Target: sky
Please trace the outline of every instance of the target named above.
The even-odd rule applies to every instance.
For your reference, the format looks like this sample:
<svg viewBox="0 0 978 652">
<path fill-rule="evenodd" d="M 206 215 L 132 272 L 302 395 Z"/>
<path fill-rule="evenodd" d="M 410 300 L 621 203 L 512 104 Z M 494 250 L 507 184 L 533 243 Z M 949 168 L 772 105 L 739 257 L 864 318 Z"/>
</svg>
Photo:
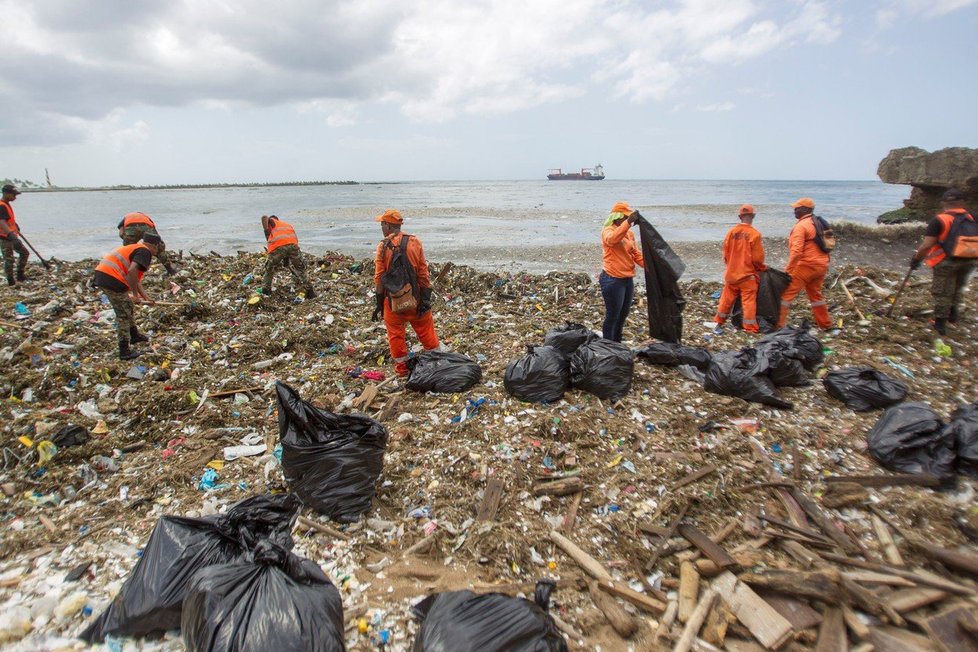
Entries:
<svg viewBox="0 0 978 652">
<path fill-rule="evenodd" d="M 894 147 L 978 146 L 978 69 L 971 54 L 978 25 L 978 0 L 424 0 L 359 0 L 348 2 L 321 0 L 0 0 L 0 177 L 43 182 L 46 167 L 55 185 L 74 186 L 345 180 L 370 181 L 543 179 L 550 168 L 576 169 L 601 163 L 610 179 L 873 179 L 880 160 Z"/>
</svg>

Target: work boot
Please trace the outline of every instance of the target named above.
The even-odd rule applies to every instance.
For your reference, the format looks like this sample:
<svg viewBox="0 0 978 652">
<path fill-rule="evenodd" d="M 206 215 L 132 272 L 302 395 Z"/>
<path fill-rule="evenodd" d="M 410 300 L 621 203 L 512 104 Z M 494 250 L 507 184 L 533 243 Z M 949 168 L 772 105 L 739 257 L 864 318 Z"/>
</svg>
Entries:
<svg viewBox="0 0 978 652">
<path fill-rule="evenodd" d="M 27 278 L 24 272 L 22 271 L 18 271 L 16 280 L 19 282 L 26 282 Z"/>
<path fill-rule="evenodd" d="M 958 306 L 953 306 L 950 310 L 949 316 L 946 321 L 951 324 L 956 324 L 958 321 Z"/>
<path fill-rule="evenodd" d="M 137 328 L 134 326 L 130 328 L 130 343 L 133 344 L 148 342 L 149 338 L 145 335 L 138 332 Z"/>
<path fill-rule="evenodd" d="M 14 277 L 11 274 L 6 277 L 8 285 L 12 287 L 16 285 Z"/>
<path fill-rule="evenodd" d="M 124 340 L 119 340 L 119 360 L 130 360 L 138 358 L 141 354 L 139 351 L 133 350 L 130 347 L 129 343 Z"/>
<path fill-rule="evenodd" d="M 311 286 L 306 289 L 305 294 L 306 299 L 310 299 L 308 300 L 314 299 L 318 296 L 312 286 Z"/>
<path fill-rule="evenodd" d="M 947 332 L 946 328 L 946 324 L 948 320 L 945 318 L 935 318 L 932 323 L 934 330 L 942 336 L 946 336 Z"/>
</svg>

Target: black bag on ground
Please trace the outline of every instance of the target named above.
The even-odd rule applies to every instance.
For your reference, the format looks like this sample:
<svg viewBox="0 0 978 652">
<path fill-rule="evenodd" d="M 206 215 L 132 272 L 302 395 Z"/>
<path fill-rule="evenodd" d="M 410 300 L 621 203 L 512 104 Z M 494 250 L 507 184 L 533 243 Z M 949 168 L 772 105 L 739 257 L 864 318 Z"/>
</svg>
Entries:
<svg viewBox="0 0 978 652">
<path fill-rule="evenodd" d="M 547 403 L 558 401 L 570 387 L 570 370 L 568 358 L 559 350 L 550 346 L 527 346 L 527 354 L 510 362 L 505 372 L 504 383 L 506 391 L 522 401 Z"/>
<path fill-rule="evenodd" d="M 942 422 L 937 413 L 924 403 L 916 402 L 904 402 L 886 409 L 867 436 L 868 449 L 873 458 L 886 468 L 893 471 L 914 474 L 930 474 L 942 479 L 948 479 L 953 475 L 955 461 L 954 436 Z"/>
<path fill-rule="evenodd" d="M 787 357 L 799 360 L 808 371 L 814 371 L 824 360 L 824 354 L 821 342 L 809 333 L 810 325 L 805 320 L 799 327 L 784 327 L 760 339 L 755 346 L 762 348 L 776 341 Z"/>
<path fill-rule="evenodd" d="M 657 342 L 637 351 L 637 357 L 648 364 L 674 367 L 682 365 L 691 365 L 704 372 L 708 369 L 712 356 L 706 348 L 685 346 L 668 342 Z"/>
<path fill-rule="evenodd" d="M 570 360 L 570 377 L 572 386 L 590 393 L 602 399 L 619 399 L 627 394 L 631 386 L 634 369 L 634 356 L 631 350 L 620 343 L 602 338 L 597 338 L 578 348 Z"/>
<path fill-rule="evenodd" d="M 957 470 L 961 473 L 965 474 L 978 481 L 978 402 L 970 405 L 961 406 L 952 413 L 951 422 L 948 427 L 950 434 L 954 437 L 957 454 Z"/>
<path fill-rule="evenodd" d="M 59 448 L 63 448 L 86 444 L 90 439 L 89 431 L 85 428 L 79 425 L 69 424 L 58 430 L 49 440 Z"/>
<path fill-rule="evenodd" d="M 780 313 L 780 305 L 781 297 L 790 282 L 790 276 L 781 270 L 770 268 L 759 273 L 759 284 L 756 305 L 756 314 L 759 330 L 764 333 L 769 333 L 775 330 Z M 742 298 L 738 296 L 731 310 L 731 323 L 740 329 L 743 324 Z"/>
<path fill-rule="evenodd" d="M 406 364 L 411 371 L 405 386 L 411 390 L 421 392 L 455 393 L 465 391 L 479 382 L 482 376 L 482 370 L 477 362 L 463 355 L 451 352 L 433 351 L 426 351 L 409 359 Z"/>
<path fill-rule="evenodd" d="M 549 596 L 555 585 L 551 582 L 540 581 L 537 585 L 534 602 L 497 593 L 477 594 L 470 591 L 445 592 L 431 595 L 412 607 L 412 612 L 421 622 L 412 647 L 413 652 L 566 652 L 569 648 L 548 612 Z"/>
<path fill-rule="evenodd" d="M 810 375 L 801 360 L 793 357 L 797 352 L 786 339 L 760 340 L 755 346 L 758 356 L 765 358 L 764 363 L 768 370 L 767 375 L 777 387 L 790 386 L 806 386 L 810 384 Z"/>
<path fill-rule="evenodd" d="M 850 409 L 858 412 L 871 410 L 875 408 L 885 408 L 900 402 L 906 397 L 908 389 L 904 383 L 888 376 L 872 367 L 861 366 L 857 367 L 849 367 L 831 371 L 823 378 L 823 384 L 829 395 L 844 402 Z"/>
<path fill-rule="evenodd" d="M 721 352 L 714 354 L 710 365 L 705 375 L 704 388 L 708 391 L 719 394 L 741 398 L 748 401 L 756 402 L 783 409 L 792 409 L 794 405 L 779 396 L 773 382 L 767 375 L 767 358 L 758 356 L 757 350 L 749 347 L 737 352 Z"/>
<path fill-rule="evenodd" d="M 569 357 L 582 345 L 598 336 L 592 330 L 581 324 L 566 322 L 565 325 L 556 327 L 549 330 L 545 336 L 544 345 L 554 347 Z"/>
<path fill-rule="evenodd" d="M 310 507 L 338 522 L 353 522 L 370 509 L 377 479 L 382 471 L 388 433 L 383 425 L 363 415 L 340 415 L 318 409 L 302 399 L 295 390 L 280 382 L 276 382 L 283 473 L 291 489 Z"/>
<path fill-rule="evenodd" d="M 244 560 L 261 540 L 272 539 L 285 549 L 292 546 L 291 531 L 301 505 L 296 497 L 288 494 L 255 496 L 241 501 L 229 508 L 226 514 L 199 518 L 164 516 L 159 519 L 147 542 L 142 555 L 119 592 L 105 611 L 78 636 L 89 643 L 103 642 L 106 636 L 141 637 L 180 628 L 181 610 L 188 586 L 195 572 L 207 566 Z"/>
<path fill-rule="evenodd" d="M 183 604 L 181 630 L 187 652 L 305 652 L 343 652 L 345 648 L 342 600 L 338 591 L 315 562 L 298 557 L 270 541 L 259 542 L 251 560 L 211 565 L 197 572 L 191 581 Z"/>
<path fill-rule="evenodd" d="M 681 260 L 657 231 L 647 220 L 641 217 L 638 221 L 645 268 L 644 272 L 647 296 L 647 313 L 650 337 L 656 339 L 677 344 L 681 342 L 683 326 L 682 312 L 686 303 L 678 286 L 678 280 L 685 271 L 685 266 Z"/>
</svg>

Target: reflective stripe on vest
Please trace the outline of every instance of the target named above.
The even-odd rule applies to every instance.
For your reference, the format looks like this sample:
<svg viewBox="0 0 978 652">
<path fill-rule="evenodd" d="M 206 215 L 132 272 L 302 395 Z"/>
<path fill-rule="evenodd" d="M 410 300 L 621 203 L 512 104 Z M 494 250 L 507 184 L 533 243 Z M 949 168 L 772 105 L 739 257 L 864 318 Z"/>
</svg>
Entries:
<svg viewBox="0 0 978 652">
<path fill-rule="evenodd" d="M 282 246 L 290 244 L 298 245 L 298 240 L 294 229 L 290 224 L 277 220 L 274 227 L 270 231 L 268 238 L 268 249 L 269 253 Z"/>
<path fill-rule="evenodd" d="M 0 202 L 6 209 L 9 217 L 6 221 L 10 234 L 19 235 L 20 231 L 15 218 L 15 213 L 11 205 L 6 201 L 0 200 Z"/>
<path fill-rule="evenodd" d="M 145 224 L 155 229 L 155 224 L 148 215 L 140 212 L 134 212 L 124 215 L 123 226 L 124 228 L 138 224 Z"/>
<path fill-rule="evenodd" d="M 120 247 L 105 255 L 95 270 L 102 272 L 123 283 L 127 288 L 131 289 L 127 279 L 128 273 L 131 268 L 131 259 L 136 250 L 141 248 L 149 250 L 142 244 L 139 243 Z M 140 270 L 137 278 L 142 279 L 144 272 Z"/>
</svg>

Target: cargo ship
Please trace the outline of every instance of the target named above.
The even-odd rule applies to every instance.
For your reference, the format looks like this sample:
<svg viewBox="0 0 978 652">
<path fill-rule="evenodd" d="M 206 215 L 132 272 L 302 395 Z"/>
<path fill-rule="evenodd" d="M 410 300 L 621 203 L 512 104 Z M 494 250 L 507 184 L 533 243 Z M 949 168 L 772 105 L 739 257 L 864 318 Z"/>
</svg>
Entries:
<svg viewBox="0 0 978 652">
<path fill-rule="evenodd" d="M 598 164 L 593 168 L 583 168 L 578 172 L 565 173 L 560 169 L 551 169 L 546 177 L 550 180 L 603 180 L 605 177 L 602 165 Z"/>
</svg>

